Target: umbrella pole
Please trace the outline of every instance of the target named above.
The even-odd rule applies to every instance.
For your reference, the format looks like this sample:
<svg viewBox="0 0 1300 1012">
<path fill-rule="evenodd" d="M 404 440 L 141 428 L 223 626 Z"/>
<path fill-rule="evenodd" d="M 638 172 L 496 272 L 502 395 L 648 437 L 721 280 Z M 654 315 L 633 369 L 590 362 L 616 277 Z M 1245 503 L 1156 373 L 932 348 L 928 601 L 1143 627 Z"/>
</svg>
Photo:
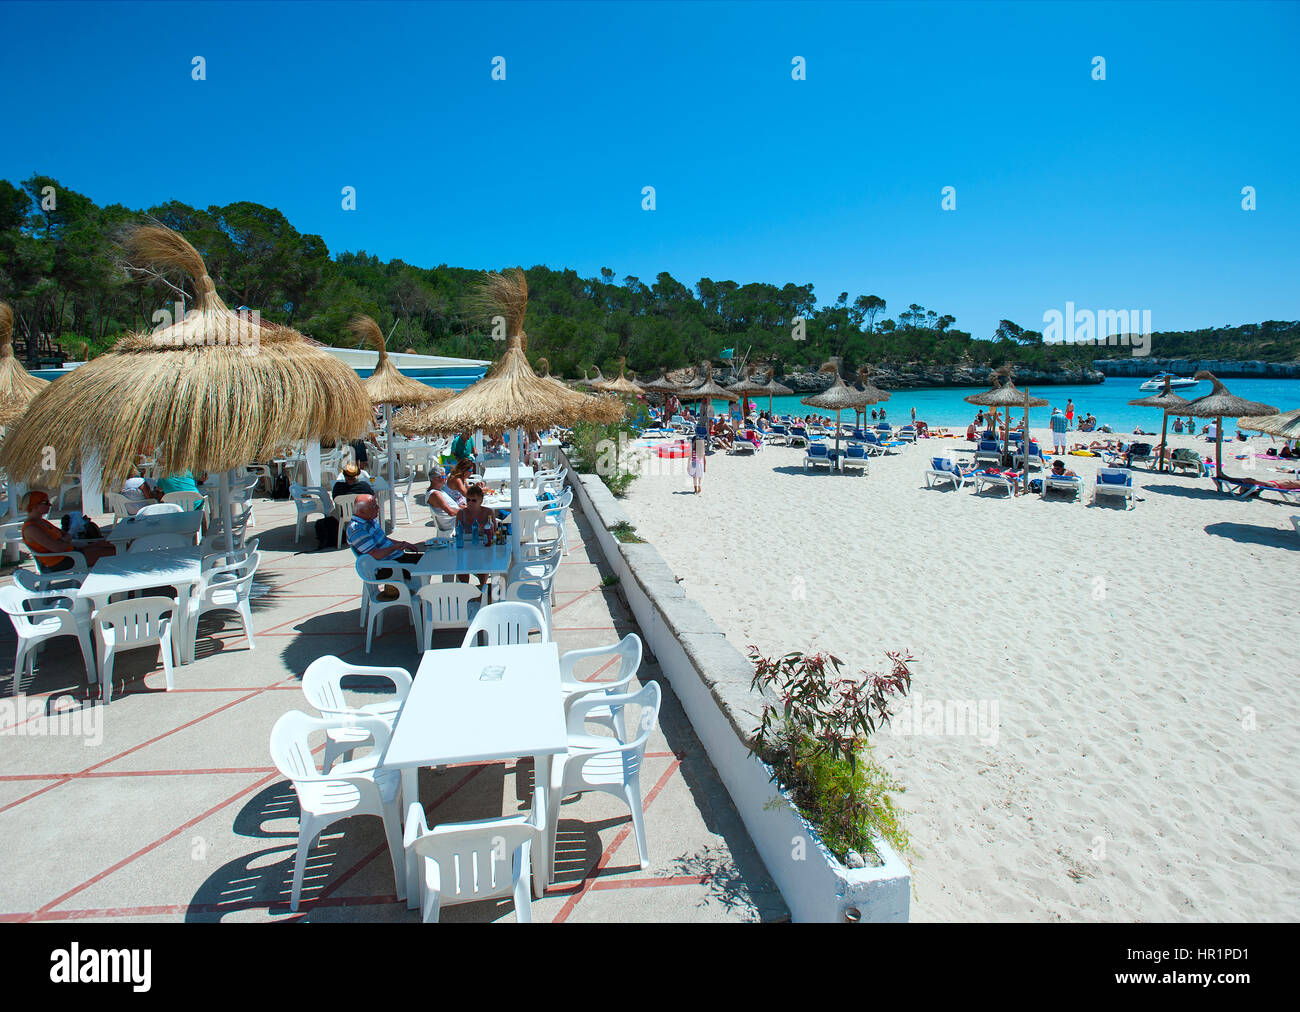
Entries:
<svg viewBox="0 0 1300 1012">
<path fill-rule="evenodd" d="M 1216 419 L 1216 475 L 1222 475 L 1221 455 L 1222 433 L 1222 416 Z"/>
<path fill-rule="evenodd" d="M 1165 469 L 1165 458 L 1168 453 L 1167 441 L 1168 415 L 1166 411 L 1163 417 L 1161 439 L 1161 445 L 1160 458 L 1158 462 L 1158 468 L 1162 473 Z"/>
<path fill-rule="evenodd" d="M 1022 481 L 1023 494 L 1028 494 L 1028 479 L 1029 451 L 1031 443 L 1031 438 L 1028 415 L 1029 411 L 1029 393 L 1026 387 L 1025 393 L 1024 412 L 1024 437 L 1022 447 L 1023 458 L 1022 465 L 1023 472 Z"/>
<path fill-rule="evenodd" d="M 219 495 L 222 501 L 222 511 L 226 552 L 233 552 L 233 508 L 230 493 L 230 471 L 222 470 L 219 476 Z"/>
<path fill-rule="evenodd" d="M 386 462 L 388 488 L 388 516 L 385 529 L 390 534 L 395 526 L 395 501 L 394 490 L 395 472 L 393 435 L 392 424 L 392 406 L 385 403 L 384 408 L 387 446 L 388 451 Z"/>
<path fill-rule="evenodd" d="M 512 434 L 510 444 L 511 523 L 510 528 L 511 553 L 512 563 L 517 564 L 522 561 L 520 546 L 520 534 L 521 518 L 519 508 L 519 430 L 515 429 Z"/>
<path fill-rule="evenodd" d="M 835 445 L 836 453 L 836 461 L 838 462 L 839 458 L 840 444 L 840 427 L 841 411 L 837 408 L 836 427 L 836 441 Z"/>
</svg>

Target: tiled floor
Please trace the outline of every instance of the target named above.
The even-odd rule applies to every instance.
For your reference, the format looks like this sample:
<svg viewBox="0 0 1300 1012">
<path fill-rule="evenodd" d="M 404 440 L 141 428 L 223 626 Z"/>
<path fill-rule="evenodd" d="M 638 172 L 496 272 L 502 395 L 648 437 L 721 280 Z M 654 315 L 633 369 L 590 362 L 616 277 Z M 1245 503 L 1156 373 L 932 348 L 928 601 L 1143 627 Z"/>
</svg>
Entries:
<svg viewBox="0 0 1300 1012">
<path fill-rule="evenodd" d="M 407 618 L 390 619 L 367 657 L 358 618 L 358 585 L 350 550 L 315 552 L 311 528 L 295 548 L 293 505 L 258 500 L 252 536 L 260 537 L 263 556 L 253 607 L 255 642 L 251 652 L 235 615 L 209 615 L 201 622 L 195 664 L 176 669 L 175 689 L 167 694 L 156 648 L 128 654 L 118 664 L 119 687 L 107 707 L 89 701 L 84 668 L 74 639 L 54 640 L 40 657 L 34 679 L 23 678 L 17 701 L 11 695 L 14 633 L 6 622 L 0 638 L 0 837 L 7 841 L 6 873 L 0 880 L 0 920 L 419 920 L 397 900 L 380 819 L 360 817 L 333 825 L 311 851 L 300 913 L 288 909 L 289 884 L 298 826 L 296 796 L 268 757 L 269 732 L 276 719 L 291 708 L 311 712 L 298 686 L 309 662 L 327 653 L 371 664 L 399 664 L 414 672 L 420 661 Z M 607 795 L 587 794 L 564 804 L 559 828 L 556 881 L 533 907 L 537 921 L 783 920 L 787 910 L 671 690 L 663 683 L 665 703 L 641 773 L 651 867 L 641 870 L 626 805 Z M 572 550 L 557 574 L 554 623 L 561 650 L 612 643 L 635 628 L 615 588 L 602 587 L 602 560 L 586 555 L 586 519 L 575 512 L 569 531 Z M 531 791 L 531 760 L 420 771 L 420 796 L 430 823 L 491 817 L 527 809 Z M 513 920 L 508 902 L 447 907 L 443 920 Z M 416 524 L 400 527 L 395 536 L 412 541 L 430 537 L 423 508 L 413 505 Z M 55 720 L 33 715 L 65 706 L 72 714 Z M 639 678 L 657 679 L 658 668 L 648 657 Z M 458 646 L 459 636 L 448 634 L 434 646 Z"/>
</svg>

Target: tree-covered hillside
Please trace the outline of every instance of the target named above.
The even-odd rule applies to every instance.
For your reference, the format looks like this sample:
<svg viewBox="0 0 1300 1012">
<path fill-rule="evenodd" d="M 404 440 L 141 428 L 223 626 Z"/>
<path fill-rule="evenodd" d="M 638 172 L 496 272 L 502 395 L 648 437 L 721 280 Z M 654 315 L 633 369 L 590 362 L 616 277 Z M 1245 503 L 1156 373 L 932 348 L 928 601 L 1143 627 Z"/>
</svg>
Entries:
<svg viewBox="0 0 1300 1012">
<path fill-rule="evenodd" d="M 50 177 L 37 175 L 16 186 L 0 179 L 0 297 L 13 305 L 18 342 L 38 332 L 56 339 L 71 358 L 99 352 L 126 332 L 153 326 L 153 313 L 177 299 L 163 281 L 126 273 L 119 261 L 112 237 L 125 226 L 151 217 L 183 233 L 204 255 L 218 291 L 232 308 L 246 306 L 325 343 L 350 346 L 345 324 L 356 312 L 372 315 L 388 333 L 392 349 L 491 359 L 499 353 L 486 321 L 468 316 L 464 298 L 479 272 L 452 266 L 422 267 L 350 251 L 332 256 L 320 236 L 300 234 L 279 211 L 249 202 L 197 209 L 176 201 L 141 210 L 96 203 Z M 571 377 L 596 364 L 608 373 L 624 355 L 630 368 L 644 372 L 716 358 L 726 348 L 789 371 L 840 356 L 847 367 L 880 362 L 1044 368 L 1085 364 L 1116 349 L 1042 343 L 1042 335 L 1004 320 L 994 334 L 979 339 L 957 327 L 955 317 L 914 304 L 901 308 L 878 296 L 841 293 L 820 306 L 811 284 L 739 283 L 702 278 L 690 286 L 663 271 L 654 278 L 618 277 L 610 267 L 591 279 L 572 271 L 527 267 L 530 298 L 526 323 L 530 357 L 548 356 L 554 373 Z M 1300 358 L 1300 323 L 1266 323 L 1233 329 L 1157 335 L 1155 346 L 1163 357 L 1233 357 L 1278 361 Z"/>
</svg>

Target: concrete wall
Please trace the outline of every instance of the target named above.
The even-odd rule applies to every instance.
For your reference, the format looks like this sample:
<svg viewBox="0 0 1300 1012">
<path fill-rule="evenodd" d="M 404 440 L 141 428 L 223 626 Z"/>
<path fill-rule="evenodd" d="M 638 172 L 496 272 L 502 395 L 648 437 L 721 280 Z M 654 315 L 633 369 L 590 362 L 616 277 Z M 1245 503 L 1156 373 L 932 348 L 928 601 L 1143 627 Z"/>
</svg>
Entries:
<svg viewBox="0 0 1300 1012">
<path fill-rule="evenodd" d="M 649 652 L 654 655 L 718 772 L 769 871 L 783 895 L 795 921 L 844 921 L 847 908 L 856 908 L 865 922 L 906 922 L 910 906 L 910 872 L 883 840 L 875 843 L 885 862 L 882 867 L 850 870 L 839 864 L 790 802 L 771 805 L 780 795 L 767 767 L 748 750 L 752 732 L 759 723 L 764 698 L 752 688 L 753 664 L 729 641 L 702 605 L 687 596 L 653 545 L 620 542 L 608 529 L 630 519 L 597 475 L 579 475 L 565 459 L 569 481 L 575 491 L 574 504 L 587 516 L 599 547 L 616 575 Z"/>
</svg>

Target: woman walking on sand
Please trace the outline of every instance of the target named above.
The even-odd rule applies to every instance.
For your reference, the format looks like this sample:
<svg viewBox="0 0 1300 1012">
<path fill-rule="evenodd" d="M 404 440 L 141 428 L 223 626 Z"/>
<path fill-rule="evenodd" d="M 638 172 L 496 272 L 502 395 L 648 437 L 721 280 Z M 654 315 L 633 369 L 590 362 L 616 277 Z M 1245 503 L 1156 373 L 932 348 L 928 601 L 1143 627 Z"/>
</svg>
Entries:
<svg viewBox="0 0 1300 1012">
<path fill-rule="evenodd" d="M 703 404 L 696 424 L 691 456 L 688 472 L 692 478 L 694 486 L 694 494 L 701 494 L 702 480 L 706 466 L 706 457 L 710 434 L 710 420 L 712 413 L 712 406 L 710 401 L 706 399 Z"/>
</svg>

